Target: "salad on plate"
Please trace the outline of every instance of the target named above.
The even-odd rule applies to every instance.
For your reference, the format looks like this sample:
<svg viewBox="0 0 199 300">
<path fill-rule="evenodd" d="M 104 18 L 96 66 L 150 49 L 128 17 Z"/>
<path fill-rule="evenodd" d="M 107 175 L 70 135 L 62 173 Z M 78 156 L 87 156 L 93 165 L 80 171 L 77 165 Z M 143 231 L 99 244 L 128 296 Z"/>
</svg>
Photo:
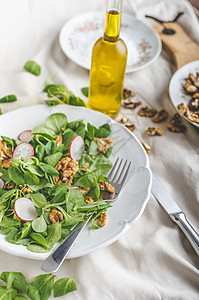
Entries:
<svg viewBox="0 0 199 300">
<path fill-rule="evenodd" d="M 18 245 L 25 245 L 31 252 L 44 253 L 50 251 L 56 242 L 62 241 L 73 231 L 80 227 L 91 214 L 90 228 L 94 230 L 103 227 L 106 223 L 107 218 L 106 211 L 111 206 L 107 200 L 113 198 L 115 194 L 114 187 L 110 185 L 106 175 L 113 166 L 109 158 L 114 142 L 108 138 L 111 133 L 110 124 L 105 124 L 97 128 L 89 123 L 86 125 L 84 120 L 80 119 L 69 123 L 66 115 L 62 113 L 54 113 L 47 117 L 44 125 L 38 125 L 31 130 L 25 128 L 16 139 L 1 135 L 0 146 L 0 229 L 6 236 L 7 242 Z"/>
</svg>

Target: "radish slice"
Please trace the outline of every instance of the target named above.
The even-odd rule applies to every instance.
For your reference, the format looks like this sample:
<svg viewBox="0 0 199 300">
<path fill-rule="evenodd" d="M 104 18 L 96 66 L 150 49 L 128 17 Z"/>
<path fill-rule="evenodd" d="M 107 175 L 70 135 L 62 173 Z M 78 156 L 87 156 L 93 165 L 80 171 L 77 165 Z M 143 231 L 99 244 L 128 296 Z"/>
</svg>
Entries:
<svg viewBox="0 0 199 300">
<path fill-rule="evenodd" d="M 21 132 L 18 137 L 19 140 L 23 142 L 30 142 L 32 139 L 34 135 L 33 135 L 31 130 L 26 130 L 22 132 Z"/>
<path fill-rule="evenodd" d="M 69 146 L 69 156 L 73 159 L 79 160 L 82 156 L 84 151 L 84 141 L 82 137 L 78 135 L 74 137 L 71 142 Z"/>
<path fill-rule="evenodd" d="M 0 188 L 3 188 L 5 184 L 4 180 L 1 178 L 0 179 Z"/>
<path fill-rule="evenodd" d="M 38 215 L 33 203 L 31 200 L 25 197 L 20 197 L 22 198 L 19 198 L 15 201 L 14 208 L 15 213 L 18 218 L 25 222 L 31 221 L 38 217 Z"/>
<path fill-rule="evenodd" d="M 30 144 L 26 142 L 23 142 L 21 143 L 17 146 L 16 147 L 14 150 L 13 155 L 13 159 L 15 159 L 19 157 L 21 157 L 23 159 L 29 158 L 34 155 L 34 150 L 32 146 L 31 144 L 30 146 Z"/>
</svg>

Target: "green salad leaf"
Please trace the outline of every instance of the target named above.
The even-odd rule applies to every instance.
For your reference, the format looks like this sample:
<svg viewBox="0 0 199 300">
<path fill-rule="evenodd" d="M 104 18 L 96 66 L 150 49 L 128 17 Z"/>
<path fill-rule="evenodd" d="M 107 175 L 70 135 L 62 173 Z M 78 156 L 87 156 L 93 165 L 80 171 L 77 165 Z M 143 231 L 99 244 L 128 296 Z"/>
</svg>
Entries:
<svg viewBox="0 0 199 300">
<path fill-rule="evenodd" d="M 82 90 L 81 91 L 84 96 L 88 97 L 89 93 L 89 87 L 84 87 L 80 89 Z"/>
<path fill-rule="evenodd" d="M 41 72 L 41 68 L 39 64 L 36 62 L 31 60 L 27 62 L 26 62 L 24 66 L 25 69 L 29 72 L 37 76 L 39 76 Z"/>
<path fill-rule="evenodd" d="M 4 103 L 13 102 L 17 101 L 17 96 L 13 94 L 5 96 L 2 98 L 0 98 L 0 103 Z"/>
<path fill-rule="evenodd" d="M 57 297 L 62 296 L 70 292 L 77 290 L 76 284 L 74 279 L 70 278 L 62 278 L 58 280 L 57 280 L 54 285 L 53 288 L 54 297 Z"/>
</svg>

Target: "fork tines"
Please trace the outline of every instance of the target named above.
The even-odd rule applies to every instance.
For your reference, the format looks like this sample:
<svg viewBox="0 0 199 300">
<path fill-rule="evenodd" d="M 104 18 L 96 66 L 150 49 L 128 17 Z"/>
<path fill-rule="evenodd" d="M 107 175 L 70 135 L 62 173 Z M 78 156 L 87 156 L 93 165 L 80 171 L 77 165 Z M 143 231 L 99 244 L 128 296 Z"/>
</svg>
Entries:
<svg viewBox="0 0 199 300">
<path fill-rule="evenodd" d="M 125 181 L 129 170 L 131 165 L 131 162 L 127 162 L 129 161 L 125 160 L 122 158 L 121 159 L 118 157 L 115 162 L 108 176 L 110 182 L 115 183 L 122 186 L 123 185 Z"/>
</svg>

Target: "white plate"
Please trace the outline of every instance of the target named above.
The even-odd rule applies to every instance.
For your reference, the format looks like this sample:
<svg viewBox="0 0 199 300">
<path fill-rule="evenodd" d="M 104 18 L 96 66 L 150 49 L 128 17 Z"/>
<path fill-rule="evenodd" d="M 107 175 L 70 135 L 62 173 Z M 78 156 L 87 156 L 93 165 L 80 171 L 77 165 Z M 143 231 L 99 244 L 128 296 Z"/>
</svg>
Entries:
<svg viewBox="0 0 199 300">
<path fill-rule="evenodd" d="M 175 72 L 171 79 L 169 86 L 169 92 L 170 98 L 173 104 L 177 111 L 178 111 L 177 107 L 179 103 L 183 103 L 187 106 L 191 98 L 191 96 L 186 94 L 183 88 L 184 82 L 185 84 L 185 80 L 188 76 L 190 72 L 194 74 L 199 71 L 199 60 L 186 64 Z M 199 128 L 199 124 L 192 122 L 185 117 L 183 116 L 187 121 Z"/>
<path fill-rule="evenodd" d="M 95 231 L 90 231 L 87 227 L 83 232 L 69 254 L 68 258 L 78 257 L 89 253 L 106 246 L 112 243 L 120 237 L 142 214 L 150 196 L 151 182 L 151 171 L 150 173 L 148 158 L 145 151 L 135 136 L 127 129 L 123 126 L 113 121 L 107 116 L 101 113 L 90 110 L 86 108 L 75 107 L 64 105 L 57 106 L 52 109 L 44 105 L 37 105 L 16 110 L 0 116 L 0 135 L 16 138 L 20 132 L 26 129 L 31 129 L 38 124 L 43 124 L 45 119 L 50 113 L 59 112 L 65 113 L 70 121 L 82 118 L 94 125 L 99 126 L 108 122 L 112 128 L 112 137 L 115 141 L 115 145 L 111 160 L 114 161 L 117 156 L 122 157 L 132 162 L 130 171 L 127 182 L 124 188 L 121 192 L 117 200 L 108 211 L 108 221 L 105 227 Z M 25 246 L 10 244 L 5 240 L 5 236 L 1 231 L 0 236 L 0 250 L 18 256 L 26 257 L 31 259 L 44 260 L 50 253 L 34 253 L 29 251 Z"/>
<path fill-rule="evenodd" d="M 91 65 L 92 48 L 96 40 L 103 35 L 105 14 L 104 12 L 91 12 L 82 14 L 75 17 L 66 22 L 60 32 L 59 41 L 63 52 L 72 60 L 79 65 L 89 70 Z M 151 28 L 146 25 L 142 22 L 128 15 L 122 15 L 121 31 L 120 35 L 126 44 L 128 49 L 128 55 L 126 71 L 128 73 L 136 71 L 150 65 L 159 55 L 161 51 L 161 42 L 157 33 Z"/>
</svg>

